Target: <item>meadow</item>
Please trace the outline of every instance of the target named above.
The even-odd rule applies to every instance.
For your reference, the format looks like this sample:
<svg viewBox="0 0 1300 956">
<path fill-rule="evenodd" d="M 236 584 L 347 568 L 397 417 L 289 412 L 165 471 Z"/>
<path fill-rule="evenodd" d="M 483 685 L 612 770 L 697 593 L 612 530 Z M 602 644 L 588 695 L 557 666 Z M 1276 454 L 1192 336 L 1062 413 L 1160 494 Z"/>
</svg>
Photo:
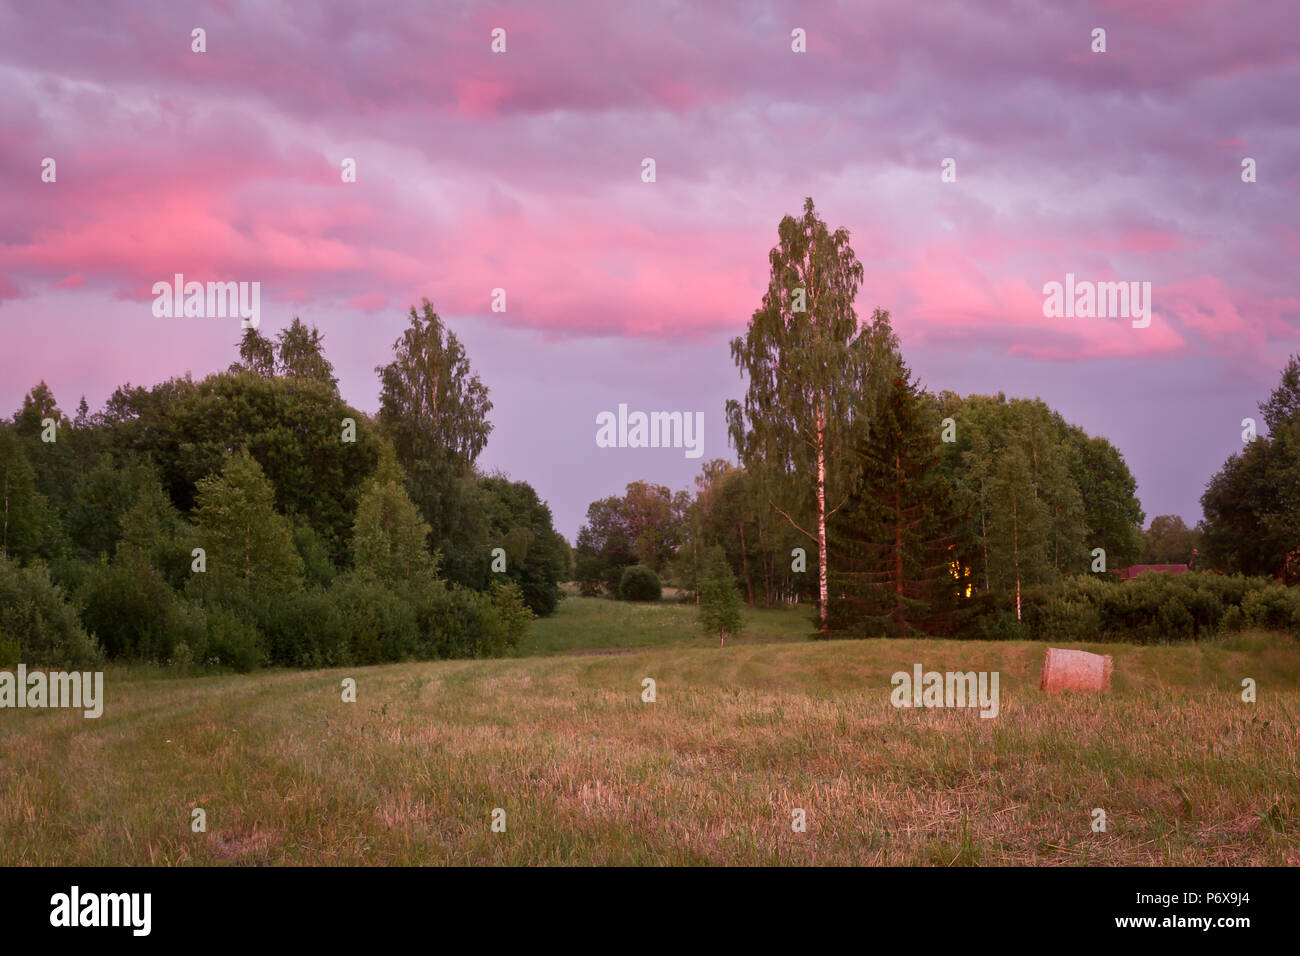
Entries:
<svg viewBox="0 0 1300 956">
<path fill-rule="evenodd" d="M 1113 686 L 1104 696 L 1044 695 L 1037 690 L 1045 643 L 922 640 L 809 642 L 809 611 L 746 611 L 746 634 L 722 647 L 696 629 L 690 604 L 637 605 L 570 597 L 553 618 L 535 622 L 519 658 L 183 678 L 142 667 L 108 669 L 104 715 L 95 721 L 69 711 L 11 710 L 0 713 L 0 864 L 324 864 L 632 864 L 1215 865 L 1300 864 L 1300 737 L 1300 648 L 1290 635 L 1244 632 L 1224 640 L 1172 646 L 1070 645 L 1115 655 Z M 1001 676 L 1001 713 L 985 720 L 974 710 L 898 709 L 890 705 L 890 674 L 918 663 L 928 670 L 997 670 Z M 351 676 L 357 683 L 356 703 L 342 701 L 341 682 Z M 1241 680 L 1256 680 L 1258 702 L 1242 702 Z M 207 832 L 191 831 L 193 809 L 206 812 Z M 657 700 L 642 702 L 645 677 L 655 680 Z M 504 833 L 490 826 L 494 808 L 505 810 Z M 1093 832 L 1096 808 L 1106 811 L 1106 832 Z M 804 810 L 806 832 L 791 828 L 795 809 Z"/>
</svg>

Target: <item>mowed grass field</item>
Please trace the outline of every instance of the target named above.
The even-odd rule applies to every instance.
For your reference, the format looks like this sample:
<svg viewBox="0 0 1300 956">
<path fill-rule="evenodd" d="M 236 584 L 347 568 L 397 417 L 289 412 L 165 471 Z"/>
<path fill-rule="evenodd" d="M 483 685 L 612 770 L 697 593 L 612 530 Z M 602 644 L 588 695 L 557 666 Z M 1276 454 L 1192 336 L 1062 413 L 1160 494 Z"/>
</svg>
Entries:
<svg viewBox="0 0 1300 956">
<path fill-rule="evenodd" d="M 105 674 L 105 715 L 94 721 L 68 711 L 0 710 L 0 864 L 561 864 L 1139 864 L 1300 864 L 1300 645 L 1288 635 L 1242 635 L 1228 642 L 1174 647 L 1089 646 L 1115 656 L 1114 689 L 1104 696 L 1041 695 L 1036 687 L 1046 644 L 937 641 L 807 642 L 808 610 L 749 614 L 752 633 L 721 648 L 694 628 L 694 607 L 569 599 L 553 619 L 537 623 L 522 658 L 181 679 L 115 669 Z M 894 709 L 889 675 L 917 663 L 927 670 L 1000 671 L 1001 714 L 982 720 L 976 710 Z M 1258 702 L 1240 700 L 1245 676 L 1258 682 Z M 207 833 L 191 832 L 191 810 L 206 810 Z M 357 681 L 357 703 L 342 702 L 340 681 Z M 641 701 L 645 677 L 656 680 L 657 702 Z M 1106 811 L 1107 832 L 1092 832 L 1094 807 Z M 794 808 L 806 811 L 806 833 L 791 829 Z M 505 810 L 505 833 L 490 828 L 494 807 Z"/>
</svg>

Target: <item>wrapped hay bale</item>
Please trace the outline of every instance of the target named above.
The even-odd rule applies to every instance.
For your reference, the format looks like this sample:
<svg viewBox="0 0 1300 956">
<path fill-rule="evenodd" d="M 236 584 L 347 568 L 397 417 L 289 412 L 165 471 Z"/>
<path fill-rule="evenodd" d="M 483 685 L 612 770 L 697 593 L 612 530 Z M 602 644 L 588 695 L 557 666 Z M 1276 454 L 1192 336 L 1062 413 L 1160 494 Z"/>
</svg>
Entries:
<svg viewBox="0 0 1300 956">
<path fill-rule="evenodd" d="M 1104 691 L 1109 689 L 1113 661 L 1111 655 L 1100 655 L 1082 651 L 1047 648 L 1040 681 L 1040 691 L 1053 692 L 1066 690 L 1081 691 Z"/>
</svg>

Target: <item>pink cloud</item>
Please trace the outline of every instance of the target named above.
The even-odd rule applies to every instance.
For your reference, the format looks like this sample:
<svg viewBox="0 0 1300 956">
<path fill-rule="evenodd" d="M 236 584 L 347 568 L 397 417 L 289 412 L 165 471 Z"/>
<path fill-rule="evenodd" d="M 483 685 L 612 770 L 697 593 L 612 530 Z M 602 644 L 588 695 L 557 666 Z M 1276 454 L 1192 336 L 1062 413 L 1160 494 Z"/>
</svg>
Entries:
<svg viewBox="0 0 1300 956">
<path fill-rule="evenodd" d="M 356 296 L 348 301 L 348 307 L 364 312 L 371 313 L 386 309 L 389 304 L 389 297 L 383 293 L 370 293 Z"/>
</svg>

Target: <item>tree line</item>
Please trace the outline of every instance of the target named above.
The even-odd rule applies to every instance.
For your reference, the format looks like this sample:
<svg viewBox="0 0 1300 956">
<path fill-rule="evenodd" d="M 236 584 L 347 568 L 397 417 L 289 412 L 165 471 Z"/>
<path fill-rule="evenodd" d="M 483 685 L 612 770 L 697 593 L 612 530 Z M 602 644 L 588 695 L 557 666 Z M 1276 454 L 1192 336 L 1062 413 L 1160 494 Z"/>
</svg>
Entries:
<svg viewBox="0 0 1300 956">
<path fill-rule="evenodd" d="M 1270 432 L 1230 459 L 1203 497 L 1206 520 L 1192 530 L 1177 516 L 1158 516 L 1144 532 L 1145 519 L 1125 457 L 1107 440 L 1070 423 L 1040 400 L 927 391 L 905 364 L 889 313 L 878 309 L 861 322 L 853 306 L 863 273 L 844 229 L 830 230 L 807 199 L 801 217 L 785 216 L 771 252 L 769 286 L 744 335 L 731 341 L 731 355 L 747 384 L 743 399 L 728 402 L 725 415 L 739 464 L 716 460 L 705 463 L 690 492 L 634 481 L 623 494 L 592 503 L 575 545 L 575 566 L 583 592 L 615 594 L 625 568 L 641 564 L 688 592 L 699 594 L 710 554 L 724 561 L 743 600 L 759 607 L 800 600 L 812 602 L 819 636 L 1013 632 L 1026 618 L 1026 602 L 1046 604 L 1079 575 L 1115 583 L 1115 571 L 1136 563 L 1186 564 L 1204 541 L 1196 568 L 1285 577 L 1290 555 L 1293 581 L 1300 573 L 1300 374 L 1300 360 L 1292 358 L 1278 390 L 1261 407 Z"/>
<path fill-rule="evenodd" d="M 66 416 L 43 381 L 30 391 L 10 422 L 0 423 L 0 593 L 0 662 L 95 656 L 246 670 L 264 664 L 322 666 L 415 658 L 495 655 L 516 646 L 530 618 L 554 613 L 570 570 L 569 547 L 553 526 L 550 509 L 529 484 L 476 468 L 490 431 L 488 394 L 458 341 L 427 301 L 411 310 L 390 362 L 376 369 L 380 383 L 380 411 L 369 416 L 343 401 L 319 331 L 296 319 L 273 340 L 250 328 L 243 333 L 237 362 L 197 381 L 188 374 L 149 387 L 122 385 L 94 415 L 83 398 L 74 417 Z"/>
</svg>

